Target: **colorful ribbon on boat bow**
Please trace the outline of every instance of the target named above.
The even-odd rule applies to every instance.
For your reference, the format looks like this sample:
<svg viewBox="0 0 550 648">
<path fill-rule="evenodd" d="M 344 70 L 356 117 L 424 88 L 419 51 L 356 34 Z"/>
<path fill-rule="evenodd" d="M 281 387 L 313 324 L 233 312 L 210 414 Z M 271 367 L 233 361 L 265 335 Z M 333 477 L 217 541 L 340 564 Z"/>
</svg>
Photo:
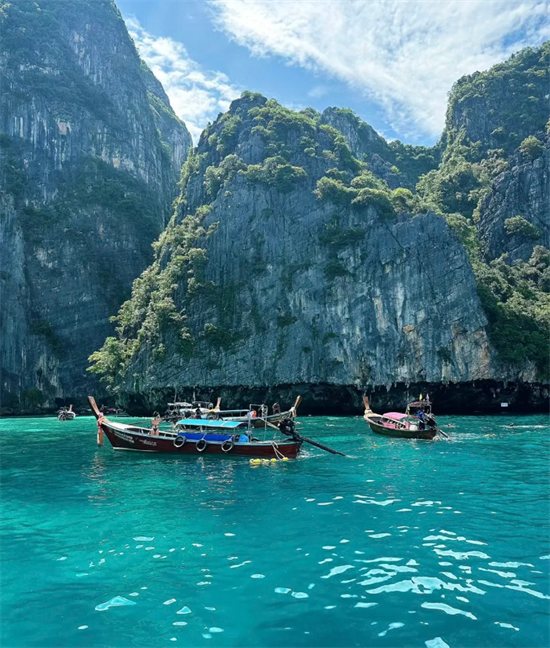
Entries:
<svg viewBox="0 0 550 648">
<path fill-rule="evenodd" d="M 100 416 L 97 420 L 97 445 L 102 447 L 103 443 L 103 437 L 104 433 L 102 427 L 102 423 L 104 422 L 105 418 L 104 416 Z"/>
</svg>

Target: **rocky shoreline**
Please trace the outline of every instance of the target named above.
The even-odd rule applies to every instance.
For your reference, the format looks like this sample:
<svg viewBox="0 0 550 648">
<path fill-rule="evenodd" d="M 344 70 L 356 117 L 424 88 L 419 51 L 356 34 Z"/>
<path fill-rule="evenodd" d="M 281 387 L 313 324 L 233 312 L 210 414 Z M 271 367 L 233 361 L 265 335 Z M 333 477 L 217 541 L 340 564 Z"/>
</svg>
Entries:
<svg viewBox="0 0 550 648">
<path fill-rule="evenodd" d="M 251 403 L 266 403 L 271 406 L 275 401 L 285 406 L 293 403 L 298 395 L 302 396 L 299 415 L 327 415 L 342 416 L 359 415 L 363 413 L 362 396 L 367 395 L 375 411 L 404 410 L 407 403 L 423 395 L 429 394 L 437 414 L 496 414 L 502 412 L 517 414 L 549 413 L 550 409 L 550 383 L 535 383 L 499 382 L 488 379 L 467 383 L 432 384 L 428 383 L 397 383 L 390 386 L 367 386 L 364 390 L 353 385 L 315 384 L 300 384 L 257 387 L 247 386 L 231 386 L 182 388 L 175 393 L 173 389 L 159 389 L 146 393 L 126 393 L 117 397 L 116 404 L 132 416 L 149 416 L 156 410 L 163 412 L 167 402 L 173 402 L 177 395 L 178 400 L 193 400 L 194 393 L 198 399 L 215 402 L 218 397 L 222 397 L 222 408 L 246 407 Z M 18 410 L 2 407 L 2 416 L 24 416 L 56 413 L 58 406 L 50 408 L 41 408 Z M 88 406 L 82 398 L 68 399 L 58 405 L 73 403 L 75 411 L 86 414 Z M 116 405 L 112 395 L 98 399 L 107 406 Z M 509 403 L 504 408 L 501 403 Z"/>
<path fill-rule="evenodd" d="M 521 384 L 484 380 L 468 383 L 431 384 L 427 383 L 399 383 L 389 386 L 374 386 L 363 389 L 353 385 L 309 384 L 280 385 L 269 387 L 226 386 L 201 388 L 197 386 L 195 390 L 197 398 L 214 401 L 221 395 L 223 408 L 240 407 L 253 403 L 266 403 L 270 405 L 278 401 L 284 406 L 292 404 L 298 395 L 302 396 L 300 415 L 357 415 L 363 412 L 362 396 L 368 395 L 373 409 L 384 411 L 405 409 L 407 403 L 423 395 L 430 394 L 436 412 L 442 414 L 493 414 L 505 410 L 516 413 L 537 413 L 548 412 L 550 408 L 550 385 L 546 383 Z M 175 398 L 173 390 L 164 389 L 147 394 L 125 394 L 119 402 L 129 414 L 147 414 Z M 178 390 L 178 399 L 193 399 L 193 389 Z M 500 407 L 503 402 L 508 402 L 508 408 Z"/>
</svg>

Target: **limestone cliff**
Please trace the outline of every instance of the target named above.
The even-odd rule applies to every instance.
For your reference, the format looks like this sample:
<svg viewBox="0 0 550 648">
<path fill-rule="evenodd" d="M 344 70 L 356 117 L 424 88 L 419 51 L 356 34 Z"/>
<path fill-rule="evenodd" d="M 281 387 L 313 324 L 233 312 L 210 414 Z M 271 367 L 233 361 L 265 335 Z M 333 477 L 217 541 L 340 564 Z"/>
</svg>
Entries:
<svg viewBox="0 0 550 648">
<path fill-rule="evenodd" d="M 27 408 L 59 398 L 83 395 L 90 385 L 90 375 L 85 372 L 88 356 L 112 330 L 109 319 L 129 295 L 132 282 L 153 258 L 150 245 L 167 222 L 182 164 L 192 141 L 184 124 L 174 115 L 164 91 L 139 57 L 115 5 L 109 0 L 52 0 L 32 2 L 22 1 L 0 4 L 1 33 L 0 66 L 2 91 L 0 108 L 1 180 L 1 328 L 2 406 Z"/>
<path fill-rule="evenodd" d="M 485 259 L 492 260 L 507 253 L 509 261 L 528 260 L 537 244 L 550 249 L 550 140 L 547 140 L 546 147 L 535 160 L 520 154 L 511 157 L 508 162 L 509 168 L 496 177 L 490 191 L 482 200 L 479 211 L 479 221 L 477 226 L 484 245 Z M 517 223 L 517 227 L 510 226 L 511 221 Z"/>
<path fill-rule="evenodd" d="M 440 160 L 441 151 L 438 146 L 430 147 L 407 145 L 396 139 L 389 143 L 374 130 L 371 126 L 360 119 L 349 109 L 333 108 L 326 108 L 321 117 L 321 121 L 339 130 L 344 136 L 351 151 L 356 158 L 366 163 L 368 169 L 378 176 L 386 181 L 390 188 L 404 187 L 413 190 L 421 176 L 436 168 Z"/>
<path fill-rule="evenodd" d="M 548 71 L 550 63 L 550 40 L 538 48 L 525 48 L 503 63 L 494 66 L 489 70 L 462 77 L 454 85 L 450 94 L 443 142 L 446 147 L 465 138 L 476 145 L 477 151 L 485 154 L 491 150 L 502 150 L 507 154 L 513 153 L 524 139 L 543 129 L 549 117 L 549 94 Z"/>
<path fill-rule="evenodd" d="M 444 219 L 430 211 L 423 213 L 412 194 L 402 189 L 392 191 L 351 154 L 342 135 L 309 110 L 296 114 L 261 96 L 246 93 L 202 135 L 198 148 L 183 170 L 185 188 L 172 221 L 156 245 L 156 260 L 135 285 L 132 298 L 119 314 L 119 338 L 109 340 L 103 352 L 94 356 L 98 367 L 128 399 L 171 387 L 263 387 L 320 384 L 363 389 L 380 385 L 462 382 L 490 379 L 498 372 L 486 331 L 487 320 L 477 293 L 474 275 L 465 250 Z"/>
<path fill-rule="evenodd" d="M 295 113 L 260 95 L 245 93 L 204 132 L 182 175 L 182 191 L 172 220 L 155 245 L 155 261 L 134 285 L 132 297 L 119 311 L 117 331 L 93 357 L 93 370 L 101 373 L 121 400 L 137 409 L 160 405 L 166 398 L 197 385 L 205 395 L 220 393 L 235 405 L 239 399 L 306 393 L 310 411 L 352 411 L 360 405 L 360 392 L 374 393 L 378 403 L 401 404 L 416 391 L 436 392 L 440 407 L 498 409 L 503 399 L 518 407 L 546 407 L 548 400 L 548 339 L 550 328 L 550 252 L 548 248 L 548 178 L 545 125 L 549 115 L 540 102 L 548 74 L 549 47 L 524 51 L 503 65 L 458 81 L 451 94 L 445 132 L 434 149 L 387 142 L 349 111 L 331 108 L 320 114 L 310 109 Z M 501 148 L 493 148 L 495 138 L 502 142 Z"/>
</svg>

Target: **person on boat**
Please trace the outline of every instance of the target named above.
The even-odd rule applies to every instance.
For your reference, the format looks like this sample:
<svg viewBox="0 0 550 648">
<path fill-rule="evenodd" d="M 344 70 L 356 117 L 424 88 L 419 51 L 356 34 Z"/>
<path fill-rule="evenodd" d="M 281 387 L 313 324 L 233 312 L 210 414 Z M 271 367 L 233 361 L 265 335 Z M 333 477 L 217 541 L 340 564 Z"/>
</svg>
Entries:
<svg viewBox="0 0 550 648">
<path fill-rule="evenodd" d="M 201 411 L 199 407 L 197 407 L 195 411 L 195 418 L 198 419 L 202 419 Z"/>
<path fill-rule="evenodd" d="M 155 411 L 153 415 L 151 431 L 151 435 L 158 436 L 159 434 L 159 426 L 162 420 L 158 412 Z"/>
<path fill-rule="evenodd" d="M 423 409 L 419 409 L 417 413 L 417 416 L 419 420 L 419 429 L 424 431 L 425 427 L 425 415 Z"/>
<path fill-rule="evenodd" d="M 273 410 L 273 414 L 280 414 L 281 410 L 280 405 L 277 401 L 276 403 L 274 403 L 272 408 Z"/>
</svg>

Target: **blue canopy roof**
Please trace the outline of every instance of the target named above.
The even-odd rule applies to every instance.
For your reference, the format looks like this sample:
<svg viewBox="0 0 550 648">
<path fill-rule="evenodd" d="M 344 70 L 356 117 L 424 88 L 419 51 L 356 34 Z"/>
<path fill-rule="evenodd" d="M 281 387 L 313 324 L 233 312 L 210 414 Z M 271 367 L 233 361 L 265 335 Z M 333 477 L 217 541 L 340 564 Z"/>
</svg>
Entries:
<svg viewBox="0 0 550 648">
<path fill-rule="evenodd" d="M 212 428 L 228 428 L 232 429 L 246 424 L 246 422 L 238 421 L 222 421 L 218 420 L 198 419 L 183 419 L 179 421 L 178 420 L 177 425 L 192 426 L 198 426 Z"/>
</svg>

